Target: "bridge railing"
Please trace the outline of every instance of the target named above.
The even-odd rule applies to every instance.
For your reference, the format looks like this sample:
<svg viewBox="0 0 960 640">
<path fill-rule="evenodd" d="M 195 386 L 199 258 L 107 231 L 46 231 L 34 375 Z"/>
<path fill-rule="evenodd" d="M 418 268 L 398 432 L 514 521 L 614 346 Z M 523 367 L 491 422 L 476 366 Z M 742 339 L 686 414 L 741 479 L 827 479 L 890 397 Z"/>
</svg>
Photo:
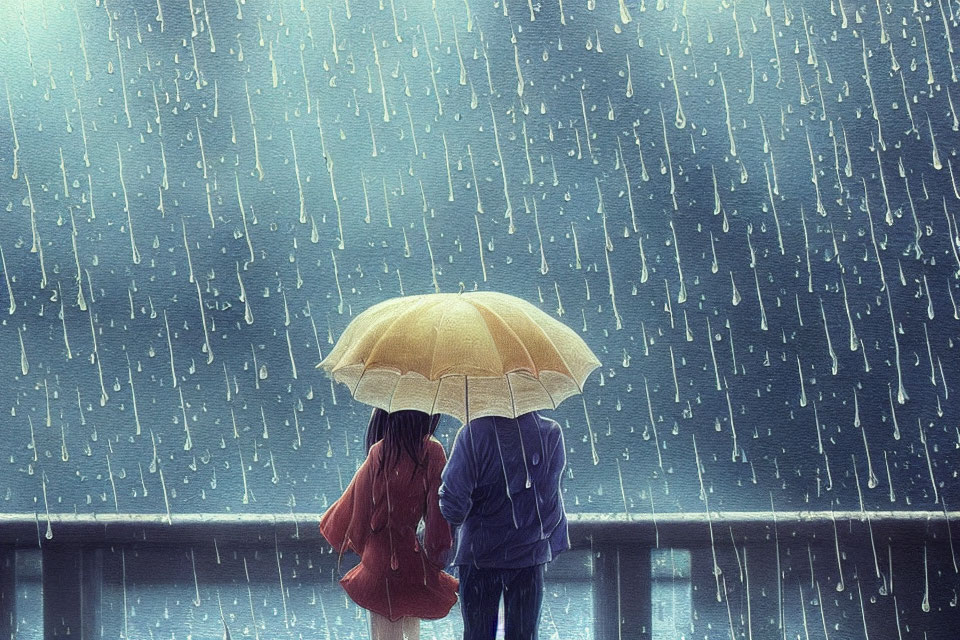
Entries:
<svg viewBox="0 0 960 640">
<path fill-rule="evenodd" d="M 796 637 L 787 631 L 801 624 L 810 637 L 827 637 L 828 629 L 854 625 L 849 637 L 869 637 L 869 631 L 893 625 L 935 631 L 955 625 L 960 577 L 952 534 L 960 530 L 960 511 L 771 511 L 650 514 L 570 514 L 571 552 L 548 569 L 548 580 L 555 583 L 592 582 L 589 628 L 580 635 L 595 640 L 670 637 L 667 627 L 724 638 L 748 633 L 757 637 Z M 107 602 L 114 592 L 104 586 L 123 579 L 125 601 L 128 564 L 135 553 L 150 553 L 159 558 L 187 553 L 196 578 L 198 564 L 214 579 L 223 556 L 242 556 L 247 582 L 261 580 L 248 572 L 247 556 L 277 557 L 274 571 L 287 580 L 286 591 L 310 574 L 300 567 L 303 557 L 321 568 L 315 577 L 334 580 L 356 559 L 335 557 L 317 531 L 318 514 L 29 514 L 0 514 L 0 638 L 88 638 L 115 637 L 104 631 L 122 608 L 121 638 L 126 636 L 128 602 Z M 140 583 L 167 580 L 161 567 L 137 578 Z M 293 637 L 329 638 L 329 632 L 299 630 Z M 231 638 L 259 635 L 254 625 L 244 633 L 233 630 Z M 678 563 L 663 550 L 683 550 L 683 561 Z M 195 585 L 197 605 L 201 597 L 199 582 Z M 34 605 L 34 621 L 24 612 Z"/>
</svg>

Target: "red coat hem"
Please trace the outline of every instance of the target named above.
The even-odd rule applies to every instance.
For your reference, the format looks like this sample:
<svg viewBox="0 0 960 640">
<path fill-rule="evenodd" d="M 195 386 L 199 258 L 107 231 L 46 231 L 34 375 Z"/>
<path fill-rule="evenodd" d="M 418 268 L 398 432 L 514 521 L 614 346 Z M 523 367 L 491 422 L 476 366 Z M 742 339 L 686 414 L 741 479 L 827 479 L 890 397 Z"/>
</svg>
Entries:
<svg viewBox="0 0 960 640">
<path fill-rule="evenodd" d="M 387 598 L 387 584 L 380 590 L 373 591 L 358 583 L 369 576 L 361 563 L 349 571 L 339 582 L 344 590 L 354 603 L 363 608 L 385 617 L 395 622 L 404 617 L 415 617 L 425 620 L 444 619 L 458 600 L 457 593 L 459 581 L 451 575 L 441 571 L 439 575 L 440 583 L 433 588 L 425 587 L 429 592 L 414 597 L 416 601 L 412 603 L 408 600 L 411 596 L 409 590 L 402 591 L 395 596 L 400 602 L 391 603 L 392 598 Z"/>
</svg>

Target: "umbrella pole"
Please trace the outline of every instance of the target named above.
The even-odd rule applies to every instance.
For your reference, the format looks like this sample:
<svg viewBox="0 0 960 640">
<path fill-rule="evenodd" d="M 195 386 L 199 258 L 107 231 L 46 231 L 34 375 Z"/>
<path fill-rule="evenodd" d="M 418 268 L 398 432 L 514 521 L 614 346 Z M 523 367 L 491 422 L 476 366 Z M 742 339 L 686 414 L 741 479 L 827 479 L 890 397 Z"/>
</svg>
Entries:
<svg viewBox="0 0 960 640">
<path fill-rule="evenodd" d="M 476 450 L 473 431 L 469 429 L 469 400 L 468 381 L 468 377 L 464 374 L 465 394 L 465 400 L 464 404 L 465 410 L 465 421 L 464 426 L 468 431 L 471 441 L 471 448 L 474 453 Z M 476 458 L 471 455 L 471 466 L 473 466 L 474 477 L 477 477 Z"/>
</svg>

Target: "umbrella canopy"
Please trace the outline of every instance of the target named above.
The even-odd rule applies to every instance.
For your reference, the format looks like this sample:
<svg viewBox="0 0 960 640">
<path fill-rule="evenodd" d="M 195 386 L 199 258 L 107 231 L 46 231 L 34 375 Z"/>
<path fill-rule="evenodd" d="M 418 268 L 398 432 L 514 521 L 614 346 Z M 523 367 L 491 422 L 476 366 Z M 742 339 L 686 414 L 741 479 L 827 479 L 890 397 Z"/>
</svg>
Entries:
<svg viewBox="0 0 960 640">
<path fill-rule="evenodd" d="M 535 410 L 554 408 L 565 399 L 582 391 L 584 381 L 601 363 L 582 339 L 570 328 L 524 300 L 503 293 L 478 291 L 462 293 L 442 293 L 395 298 L 373 305 L 353 319 L 326 358 L 318 365 L 337 381 L 347 385 L 355 399 L 390 412 L 405 409 L 452 415 L 462 421 L 489 415 L 513 417 Z"/>
</svg>

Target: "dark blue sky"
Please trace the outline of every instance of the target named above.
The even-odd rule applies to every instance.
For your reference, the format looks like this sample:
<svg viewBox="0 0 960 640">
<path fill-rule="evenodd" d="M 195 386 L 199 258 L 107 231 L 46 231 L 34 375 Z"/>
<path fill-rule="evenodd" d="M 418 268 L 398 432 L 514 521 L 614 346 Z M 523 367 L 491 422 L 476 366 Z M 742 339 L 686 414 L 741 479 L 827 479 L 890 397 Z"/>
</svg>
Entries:
<svg viewBox="0 0 960 640">
<path fill-rule="evenodd" d="M 261 6 L 197 3 L 197 36 L 185 4 L 164 3 L 162 28 L 154 2 L 99 8 L 27 7 L 22 28 L 17 7 L 4 7 L 0 65 L 13 118 L 0 117 L 5 272 L 17 306 L 11 315 L 7 284 L 0 285 L 1 402 L 7 454 L 0 463 L 0 508 L 11 511 L 126 512 L 321 511 L 336 498 L 363 456 L 361 443 L 369 411 L 313 368 L 356 312 L 395 294 L 458 290 L 458 283 L 524 296 L 579 331 L 605 364 L 585 385 L 589 427 L 578 397 L 551 413 L 565 428 L 569 468 L 563 489 L 571 512 L 701 511 L 692 437 L 712 510 L 858 509 L 861 498 L 868 509 L 938 509 L 956 504 L 957 432 L 957 240 L 956 83 L 939 6 L 884 10 L 882 35 L 877 9 L 829 9 L 740 2 L 736 12 L 712 2 L 629 5 L 626 25 L 611 7 L 567 3 L 563 25 L 555 2 L 527 5 L 456 4 L 435 15 L 428 2 L 396 3 L 397 42 L 390 2 L 375 10 L 337 3 L 301 9 L 296 1 Z M 438 431 L 448 447 L 459 424 L 447 416 Z M 238 270 L 254 322 L 245 320 Z M 865 80 L 865 54 L 878 118 Z"/>
</svg>

